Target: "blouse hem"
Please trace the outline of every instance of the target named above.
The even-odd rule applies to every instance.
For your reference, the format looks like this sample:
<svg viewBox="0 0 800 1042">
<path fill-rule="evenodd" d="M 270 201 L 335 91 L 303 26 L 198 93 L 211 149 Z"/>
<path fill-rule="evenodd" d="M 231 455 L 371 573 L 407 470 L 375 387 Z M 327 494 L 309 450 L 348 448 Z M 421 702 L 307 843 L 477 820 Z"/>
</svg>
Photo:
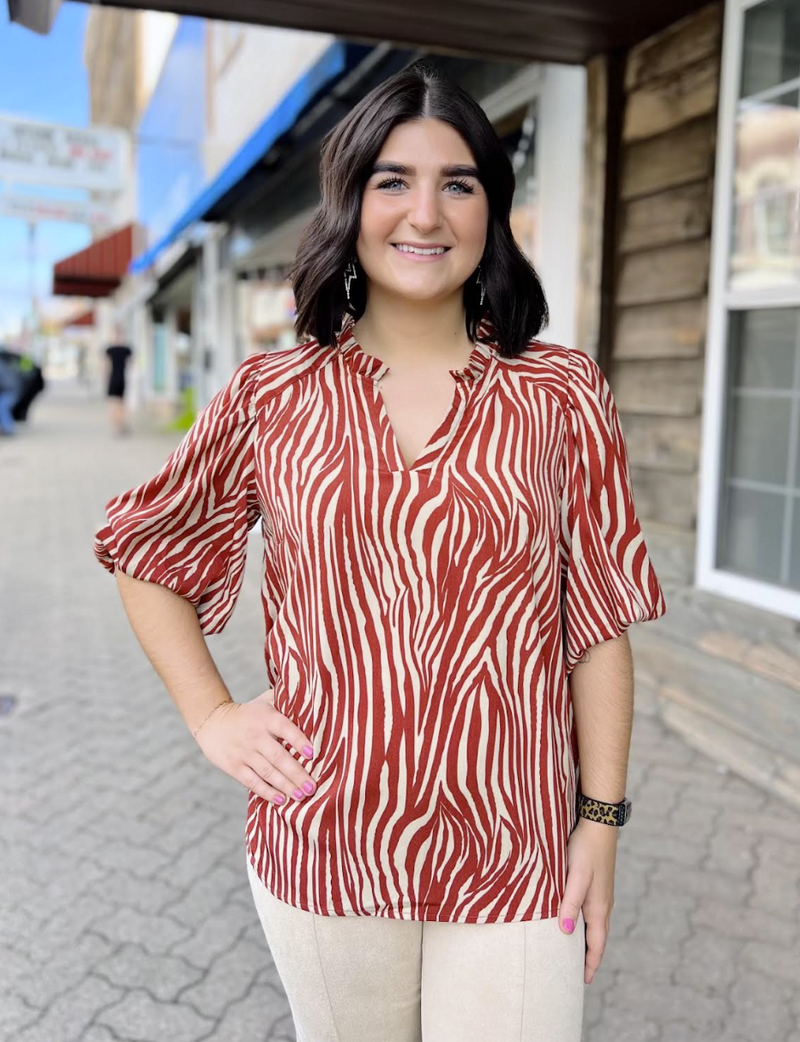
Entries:
<svg viewBox="0 0 800 1042">
<path fill-rule="evenodd" d="M 433 915 L 401 912 L 395 908 L 388 908 L 381 911 L 374 910 L 358 911 L 342 911 L 322 912 L 319 908 L 306 905 L 302 902 L 295 904 L 285 901 L 270 890 L 257 871 L 251 860 L 248 858 L 250 866 L 261 885 L 272 898 L 299 910 L 330 918 L 351 918 L 365 916 L 403 921 L 478 924 L 496 924 L 542 920 L 558 917 L 559 901 L 540 911 L 530 914 L 523 912 L 510 916 L 495 916 L 491 913 L 486 913 L 475 916 L 460 916 L 443 918 Z"/>
</svg>

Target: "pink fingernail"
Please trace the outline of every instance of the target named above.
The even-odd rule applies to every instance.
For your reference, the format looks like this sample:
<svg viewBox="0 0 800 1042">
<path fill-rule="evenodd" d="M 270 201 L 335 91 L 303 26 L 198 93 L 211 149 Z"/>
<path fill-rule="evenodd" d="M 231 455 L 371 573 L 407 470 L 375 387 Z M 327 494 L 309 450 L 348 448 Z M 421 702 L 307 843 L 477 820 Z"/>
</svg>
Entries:
<svg viewBox="0 0 800 1042">
<path fill-rule="evenodd" d="M 305 757 L 312 757 L 314 754 L 314 749 L 308 744 L 303 750 Z"/>
<path fill-rule="evenodd" d="M 303 784 L 303 788 L 308 795 L 314 792 L 315 787 L 313 783 L 308 781 Z"/>
<path fill-rule="evenodd" d="M 304 793 L 298 788 L 297 788 L 293 791 L 293 795 L 298 799 L 302 799 L 304 795 Z"/>
<path fill-rule="evenodd" d="M 272 798 L 274 802 L 279 805 L 285 801 L 285 796 L 281 794 L 276 795 Z"/>
<path fill-rule="evenodd" d="M 574 929 L 574 920 L 571 918 L 564 918 L 563 923 L 564 927 L 568 933 L 572 933 Z"/>
</svg>

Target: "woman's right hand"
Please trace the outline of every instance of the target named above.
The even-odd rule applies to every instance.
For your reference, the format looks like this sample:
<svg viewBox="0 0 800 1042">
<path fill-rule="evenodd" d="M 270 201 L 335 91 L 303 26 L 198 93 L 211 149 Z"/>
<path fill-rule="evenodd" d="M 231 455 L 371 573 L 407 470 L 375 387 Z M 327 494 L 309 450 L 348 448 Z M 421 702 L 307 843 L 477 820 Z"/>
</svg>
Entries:
<svg viewBox="0 0 800 1042">
<path fill-rule="evenodd" d="M 288 797 L 301 799 L 315 791 L 317 783 L 281 743 L 280 738 L 306 756 L 313 755 L 313 745 L 302 731 L 274 706 L 272 688 L 248 702 L 231 701 L 222 704 L 207 720 L 197 733 L 196 740 L 204 754 L 213 764 L 259 796 L 279 804 Z"/>
</svg>

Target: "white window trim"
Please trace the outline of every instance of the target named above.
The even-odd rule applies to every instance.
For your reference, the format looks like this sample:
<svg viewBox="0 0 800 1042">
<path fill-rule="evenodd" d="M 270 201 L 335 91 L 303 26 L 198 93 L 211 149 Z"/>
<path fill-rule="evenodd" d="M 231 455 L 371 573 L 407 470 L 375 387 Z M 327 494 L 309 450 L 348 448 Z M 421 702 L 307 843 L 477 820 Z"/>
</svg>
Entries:
<svg viewBox="0 0 800 1042">
<path fill-rule="evenodd" d="M 800 306 L 800 290 L 789 288 L 742 292 L 727 290 L 727 278 L 731 232 L 731 204 L 733 189 L 736 111 L 740 78 L 744 13 L 747 9 L 768 0 L 726 0 L 717 132 L 717 146 L 709 285 L 698 504 L 698 521 L 695 566 L 695 583 L 700 589 L 791 618 L 800 620 L 800 593 L 758 580 L 749 579 L 715 567 L 716 535 L 720 510 L 725 397 L 726 328 L 728 311 L 745 307 Z"/>
</svg>

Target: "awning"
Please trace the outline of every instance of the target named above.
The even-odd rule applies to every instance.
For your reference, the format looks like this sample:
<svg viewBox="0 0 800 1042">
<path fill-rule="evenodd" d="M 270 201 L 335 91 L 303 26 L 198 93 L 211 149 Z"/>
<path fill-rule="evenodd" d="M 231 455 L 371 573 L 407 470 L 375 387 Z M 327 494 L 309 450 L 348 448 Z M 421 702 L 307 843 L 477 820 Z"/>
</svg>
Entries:
<svg viewBox="0 0 800 1042">
<path fill-rule="evenodd" d="M 152 308 L 167 305 L 191 307 L 195 268 L 200 254 L 200 247 L 189 242 L 181 241 L 173 244 L 158 260 L 157 264 L 151 272 L 154 277 L 147 302 Z"/>
<path fill-rule="evenodd" d="M 545 61 L 582 64 L 596 54 L 629 47 L 706 5 L 706 0 L 571 0 L 560 4 L 547 0 L 505 0 L 502 4 L 486 0 L 465 0 L 459 5 L 432 3 L 428 0 L 407 0 L 402 4 L 383 4 L 368 0 L 292 0 L 291 4 L 283 0 L 159 0 L 156 7 L 179 14 L 304 30 L 379 42 L 390 40 L 398 47 L 415 46 L 499 60 Z M 59 0 L 8 0 L 12 19 L 31 26 L 49 23 L 39 9 L 52 7 Z M 140 9 L 142 0 L 114 0 L 114 7 Z"/>
<path fill-rule="evenodd" d="M 198 221 L 218 219 L 227 204 L 235 194 L 245 191 L 247 177 L 261 165 L 281 137 L 293 128 L 300 118 L 324 95 L 328 93 L 335 82 L 359 64 L 374 48 L 336 40 L 298 81 L 215 178 L 175 223 L 164 237 L 131 263 L 130 270 L 134 274 L 151 267 L 160 253 L 173 243 L 185 230 Z"/>
<path fill-rule="evenodd" d="M 135 249 L 138 230 L 136 224 L 129 224 L 98 240 L 82 250 L 56 263 L 53 270 L 53 295 L 91 297 L 96 298 L 107 297 L 117 289 L 126 273 Z"/>
<path fill-rule="evenodd" d="M 273 229 L 259 236 L 256 241 L 239 229 L 231 241 L 231 257 L 235 270 L 240 274 L 256 274 L 261 268 L 290 267 L 296 255 L 301 234 L 311 218 L 317 204 L 313 204 L 288 218 Z"/>
<path fill-rule="evenodd" d="M 162 252 L 153 266 L 151 273 L 154 278 L 153 288 L 155 293 L 166 288 L 196 264 L 201 254 L 201 244 L 193 240 L 191 236 L 181 238 L 174 242 Z"/>
</svg>

